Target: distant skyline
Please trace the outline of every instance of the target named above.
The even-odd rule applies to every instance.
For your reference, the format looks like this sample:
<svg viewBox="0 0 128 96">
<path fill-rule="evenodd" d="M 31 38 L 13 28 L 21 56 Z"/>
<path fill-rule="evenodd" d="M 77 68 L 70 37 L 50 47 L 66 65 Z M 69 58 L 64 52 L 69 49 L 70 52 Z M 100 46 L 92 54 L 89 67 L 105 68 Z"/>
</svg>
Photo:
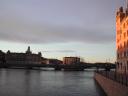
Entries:
<svg viewBox="0 0 128 96">
<path fill-rule="evenodd" d="M 43 57 L 50 58 L 54 58 L 61 59 L 66 56 L 79 56 L 85 59 L 86 62 L 104 62 L 109 61 L 114 62 L 116 57 L 115 42 L 115 18 L 116 10 L 121 6 L 125 5 L 126 0 L 0 0 L 0 50 L 3 50 L 5 52 L 8 50 L 15 52 L 22 52 L 26 51 L 27 47 L 31 45 L 31 50 L 36 53 L 39 51 L 42 52 Z"/>
</svg>

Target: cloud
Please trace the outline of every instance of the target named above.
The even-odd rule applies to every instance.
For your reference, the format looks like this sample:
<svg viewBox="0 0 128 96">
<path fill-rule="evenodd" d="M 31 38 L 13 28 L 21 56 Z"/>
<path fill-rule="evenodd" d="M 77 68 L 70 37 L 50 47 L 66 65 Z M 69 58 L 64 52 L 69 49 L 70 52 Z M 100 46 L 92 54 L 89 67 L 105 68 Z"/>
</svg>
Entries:
<svg viewBox="0 0 128 96">
<path fill-rule="evenodd" d="M 114 41 L 114 33 L 112 29 L 113 28 L 107 28 L 103 26 L 97 26 L 97 28 L 94 27 L 90 28 L 84 27 L 86 28 L 82 28 L 75 26 L 58 26 L 52 25 L 38 24 L 32 23 L 34 24 L 27 24 L 27 22 L 19 21 L 22 19 L 10 18 L 7 22 L 6 20 L 8 19 L 0 20 L 0 39 L 3 40 L 16 42 L 29 43 L 48 43 L 65 42 L 82 42 L 99 43 L 110 42 Z"/>
<path fill-rule="evenodd" d="M 104 16 L 99 17 L 97 17 L 101 15 L 100 10 L 101 12 L 109 12 L 107 11 L 101 10 L 102 9 L 96 6 L 89 11 L 93 11 L 95 7 L 96 8 L 97 8 L 98 13 L 93 13 L 97 11 L 96 10 L 90 14 L 87 10 L 91 7 L 87 6 L 88 9 L 86 10 L 88 13 L 82 11 L 86 9 L 86 7 L 84 7 L 82 3 L 81 3 L 77 6 L 77 10 L 72 8 L 74 8 L 75 8 L 75 4 L 77 5 L 77 2 L 73 3 L 73 7 L 71 5 L 71 3 L 69 3 L 70 5 L 65 9 L 67 10 L 69 7 L 69 12 L 64 10 L 65 6 L 64 5 L 61 9 L 61 5 L 59 2 L 58 5 L 60 4 L 59 8 L 55 6 L 49 7 L 54 9 L 55 10 L 49 9 L 45 6 L 47 10 L 44 10 L 44 7 L 38 7 L 27 5 L 28 3 L 23 7 L 20 3 L 8 4 L 2 8 L 0 7 L 1 14 L 0 15 L 0 40 L 16 42 L 27 43 L 51 43 L 70 42 L 75 42 L 94 43 L 106 43 L 113 42 L 115 37 L 114 26 L 111 20 L 107 21 L 109 18 L 105 20 L 104 14 L 102 15 Z M 7 5 L 11 5 L 8 8 Z M 42 11 L 38 9 L 42 9 L 43 13 Z M 61 15 L 62 12 L 64 16 Z M 56 9 L 58 10 L 56 12 L 55 9 Z M 105 13 L 105 14 L 109 14 L 110 13 Z M 81 2 L 85 1 L 81 0 Z M 23 5 L 25 4 L 24 2 Z M 81 6 L 79 5 L 82 4 Z M 61 10 L 58 9 L 60 8 Z"/>
</svg>

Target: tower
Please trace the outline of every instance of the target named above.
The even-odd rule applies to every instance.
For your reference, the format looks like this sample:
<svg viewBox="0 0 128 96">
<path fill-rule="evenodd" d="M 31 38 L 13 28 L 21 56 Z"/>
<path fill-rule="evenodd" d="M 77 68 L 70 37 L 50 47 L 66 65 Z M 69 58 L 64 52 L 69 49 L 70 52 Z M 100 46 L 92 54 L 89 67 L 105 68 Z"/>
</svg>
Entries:
<svg viewBox="0 0 128 96">
<path fill-rule="evenodd" d="M 41 58 L 42 55 L 41 52 L 38 52 L 38 54 Z"/>
<path fill-rule="evenodd" d="M 26 52 L 27 54 L 31 54 L 32 53 L 30 49 L 30 46 L 28 46 L 28 48 Z"/>
</svg>

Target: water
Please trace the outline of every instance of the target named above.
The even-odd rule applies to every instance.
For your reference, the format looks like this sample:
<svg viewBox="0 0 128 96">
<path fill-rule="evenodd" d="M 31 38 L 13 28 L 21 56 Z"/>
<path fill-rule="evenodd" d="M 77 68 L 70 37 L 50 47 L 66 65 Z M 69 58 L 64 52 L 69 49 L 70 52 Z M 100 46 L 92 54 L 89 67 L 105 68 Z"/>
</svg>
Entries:
<svg viewBox="0 0 128 96">
<path fill-rule="evenodd" d="M 101 89 L 93 79 L 93 71 L 91 70 L 89 70 L 81 72 L 74 72 L 56 71 L 48 71 L 34 70 L 16 69 L 0 69 L 0 96 L 105 96 L 105 95 Z"/>
</svg>

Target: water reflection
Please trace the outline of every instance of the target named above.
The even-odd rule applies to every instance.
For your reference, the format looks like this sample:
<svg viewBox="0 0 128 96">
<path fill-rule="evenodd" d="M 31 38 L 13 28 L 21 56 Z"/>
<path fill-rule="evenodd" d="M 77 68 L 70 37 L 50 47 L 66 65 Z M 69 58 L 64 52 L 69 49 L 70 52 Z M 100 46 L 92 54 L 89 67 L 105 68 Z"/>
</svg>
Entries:
<svg viewBox="0 0 128 96">
<path fill-rule="evenodd" d="M 16 69 L 0 69 L 0 96 L 105 96 L 105 95 L 102 90 L 101 90 L 97 84 L 93 79 L 93 71 L 75 72 L 54 71 L 44 71 L 34 70 Z"/>
</svg>

